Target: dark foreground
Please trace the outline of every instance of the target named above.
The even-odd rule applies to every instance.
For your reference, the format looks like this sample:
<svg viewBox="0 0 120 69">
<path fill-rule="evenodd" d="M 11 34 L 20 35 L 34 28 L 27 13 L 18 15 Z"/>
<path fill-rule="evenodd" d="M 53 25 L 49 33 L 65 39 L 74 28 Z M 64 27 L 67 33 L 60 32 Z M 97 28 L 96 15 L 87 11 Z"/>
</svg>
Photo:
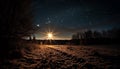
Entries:
<svg viewBox="0 0 120 69">
<path fill-rule="evenodd" d="M 10 52 L 10 57 L 6 59 L 2 60 L 1 59 L 0 65 L 0 69 L 120 69 L 119 63 L 120 63 L 119 57 L 120 59 L 120 53 L 119 49 L 113 49 L 105 48 L 94 46 L 80 46 L 56 45 L 42 45 L 30 44 L 26 44 L 28 45 L 23 45 L 20 47 L 16 48 L 16 50 Z"/>
</svg>

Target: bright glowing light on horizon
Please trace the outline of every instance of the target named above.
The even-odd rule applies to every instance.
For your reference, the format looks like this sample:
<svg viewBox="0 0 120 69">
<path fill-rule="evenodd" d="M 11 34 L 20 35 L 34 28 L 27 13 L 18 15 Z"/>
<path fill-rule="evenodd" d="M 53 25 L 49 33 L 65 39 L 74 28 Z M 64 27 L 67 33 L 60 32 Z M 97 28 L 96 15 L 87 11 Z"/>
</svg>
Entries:
<svg viewBox="0 0 120 69">
<path fill-rule="evenodd" d="M 47 35 L 48 39 L 53 39 L 53 34 L 52 33 L 48 33 Z"/>
<path fill-rule="evenodd" d="M 45 32 L 41 32 L 39 33 L 43 36 L 40 37 L 43 37 L 39 39 L 43 40 L 56 40 L 60 38 L 58 36 L 56 36 L 60 33 L 53 30 L 54 29 L 47 28 L 43 31 Z"/>
</svg>

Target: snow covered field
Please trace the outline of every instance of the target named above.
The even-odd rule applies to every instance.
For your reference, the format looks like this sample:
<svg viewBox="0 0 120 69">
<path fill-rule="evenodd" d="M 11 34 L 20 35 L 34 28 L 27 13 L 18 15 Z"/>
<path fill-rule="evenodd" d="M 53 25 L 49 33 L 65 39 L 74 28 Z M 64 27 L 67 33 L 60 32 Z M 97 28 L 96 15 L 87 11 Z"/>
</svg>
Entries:
<svg viewBox="0 0 120 69">
<path fill-rule="evenodd" d="M 120 59 L 120 53 L 119 49 L 104 48 L 99 46 L 78 46 L 62 45 L 40 45 L 32 44 L 30 45 L 24 46 L 23 48 L 19 48 L 19 52 L 23 55 L 20 58 L 12 59 L 5 60 L 3 63 L 0 63 L 0 69 L 120 69 L 119 63 L 120 63 L 119 57 Z"/>
</svg>

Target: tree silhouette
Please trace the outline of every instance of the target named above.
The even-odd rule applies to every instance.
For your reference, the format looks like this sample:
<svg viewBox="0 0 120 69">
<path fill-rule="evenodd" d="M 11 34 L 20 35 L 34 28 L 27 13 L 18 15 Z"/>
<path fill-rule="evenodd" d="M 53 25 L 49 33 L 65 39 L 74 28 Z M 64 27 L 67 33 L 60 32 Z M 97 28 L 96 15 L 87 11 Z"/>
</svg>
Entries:
<svg viewBox="0 0 120 69">
<path fill-rule="evenodd" d="M 0 0 L 0 38 L 1 42 L 0 51 L 0 56 L 5 57 L 3 56 L 7 57 L 9 52 L 10 51 L 16 48 L 16 46 L 17 46 L 19 45 L 14 45 L 15 43 L 20 42 L 21 38 L 25 36 L 29 36 L 32 32 L 33 33 L 32 17 L 31 6 L 32 0 Z"/>
<path fill-rule="evenodd" d="M 89 30 L 85 32 L 85 37 L 86 39 L 90 39 L 93 38 L 93 34 L 91 30 Z"/>
<path fill-rule="evenodd" d="M 73 34 L 72 37 L 73 41 L 75 39 L 80 39 L 80 33 L 75 33 L 77 34 Z"/>
<path fill-rule="evenodd" d="M 102 36 L 102 34 L 100 32 L 96 31 L 93 32 L 93 37 L 96 38 L 101 38 Z"/>
<path fill-rule="evenodd" d="M 106 31 L 105 30 L 101 31 L 102 32 L 95 30 L 97 31 L 94 31 L 88 30 L 80 33 L 80 32 L 73 35 L 72 38 L 72 39 L 74 43 L 73 44 L 75 43 L 80 44 L 119 44 L 120 43 L 119 39 L 120 41 L 120 35 L 119 37 L 120 33 L 120 28 L 114 28 Z M 76 43 L 79 42 L 81 43 Z"/>
<path fill-rule="evenodd" d="M 27 36 L 31 34 L 32 33 L 31 29 L 32 31 L 32 21 L 31 6 L 31 0 L 1 0 L 0 5 L 0 17 L 1 15 L 0 20 L 0 31 L 1 35 L 0 37 L 4 39 L 6 38 L 6 39 L 10 38 L 8 39 L 13 38 L 22 38 L 23 36 Z"/>
</svg>

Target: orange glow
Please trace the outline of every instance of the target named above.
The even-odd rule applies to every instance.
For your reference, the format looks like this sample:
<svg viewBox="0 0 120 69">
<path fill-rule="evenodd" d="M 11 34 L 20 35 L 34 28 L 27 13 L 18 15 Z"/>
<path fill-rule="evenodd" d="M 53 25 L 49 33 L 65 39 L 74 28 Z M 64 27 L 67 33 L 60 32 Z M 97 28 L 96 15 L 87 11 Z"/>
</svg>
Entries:
<svg viewBox="0 0 120 69">
<path fill-rule="evenodd" d="M 45 32 L 40 32 L 41 35 L 43 35 L 43 37 L 39 39 L 48 40 L 52 40 L 59 39 L 59 37 L 57 35 L 60 33 L 53 30 L 54 29 L 47 28 L 43 31 Z"/>
<path fill-rule="evenodd" d="M 53 39 L 53 34 L 52 33 L 48 33 L 47 35 L 48 39 Z"/>
</svg>

